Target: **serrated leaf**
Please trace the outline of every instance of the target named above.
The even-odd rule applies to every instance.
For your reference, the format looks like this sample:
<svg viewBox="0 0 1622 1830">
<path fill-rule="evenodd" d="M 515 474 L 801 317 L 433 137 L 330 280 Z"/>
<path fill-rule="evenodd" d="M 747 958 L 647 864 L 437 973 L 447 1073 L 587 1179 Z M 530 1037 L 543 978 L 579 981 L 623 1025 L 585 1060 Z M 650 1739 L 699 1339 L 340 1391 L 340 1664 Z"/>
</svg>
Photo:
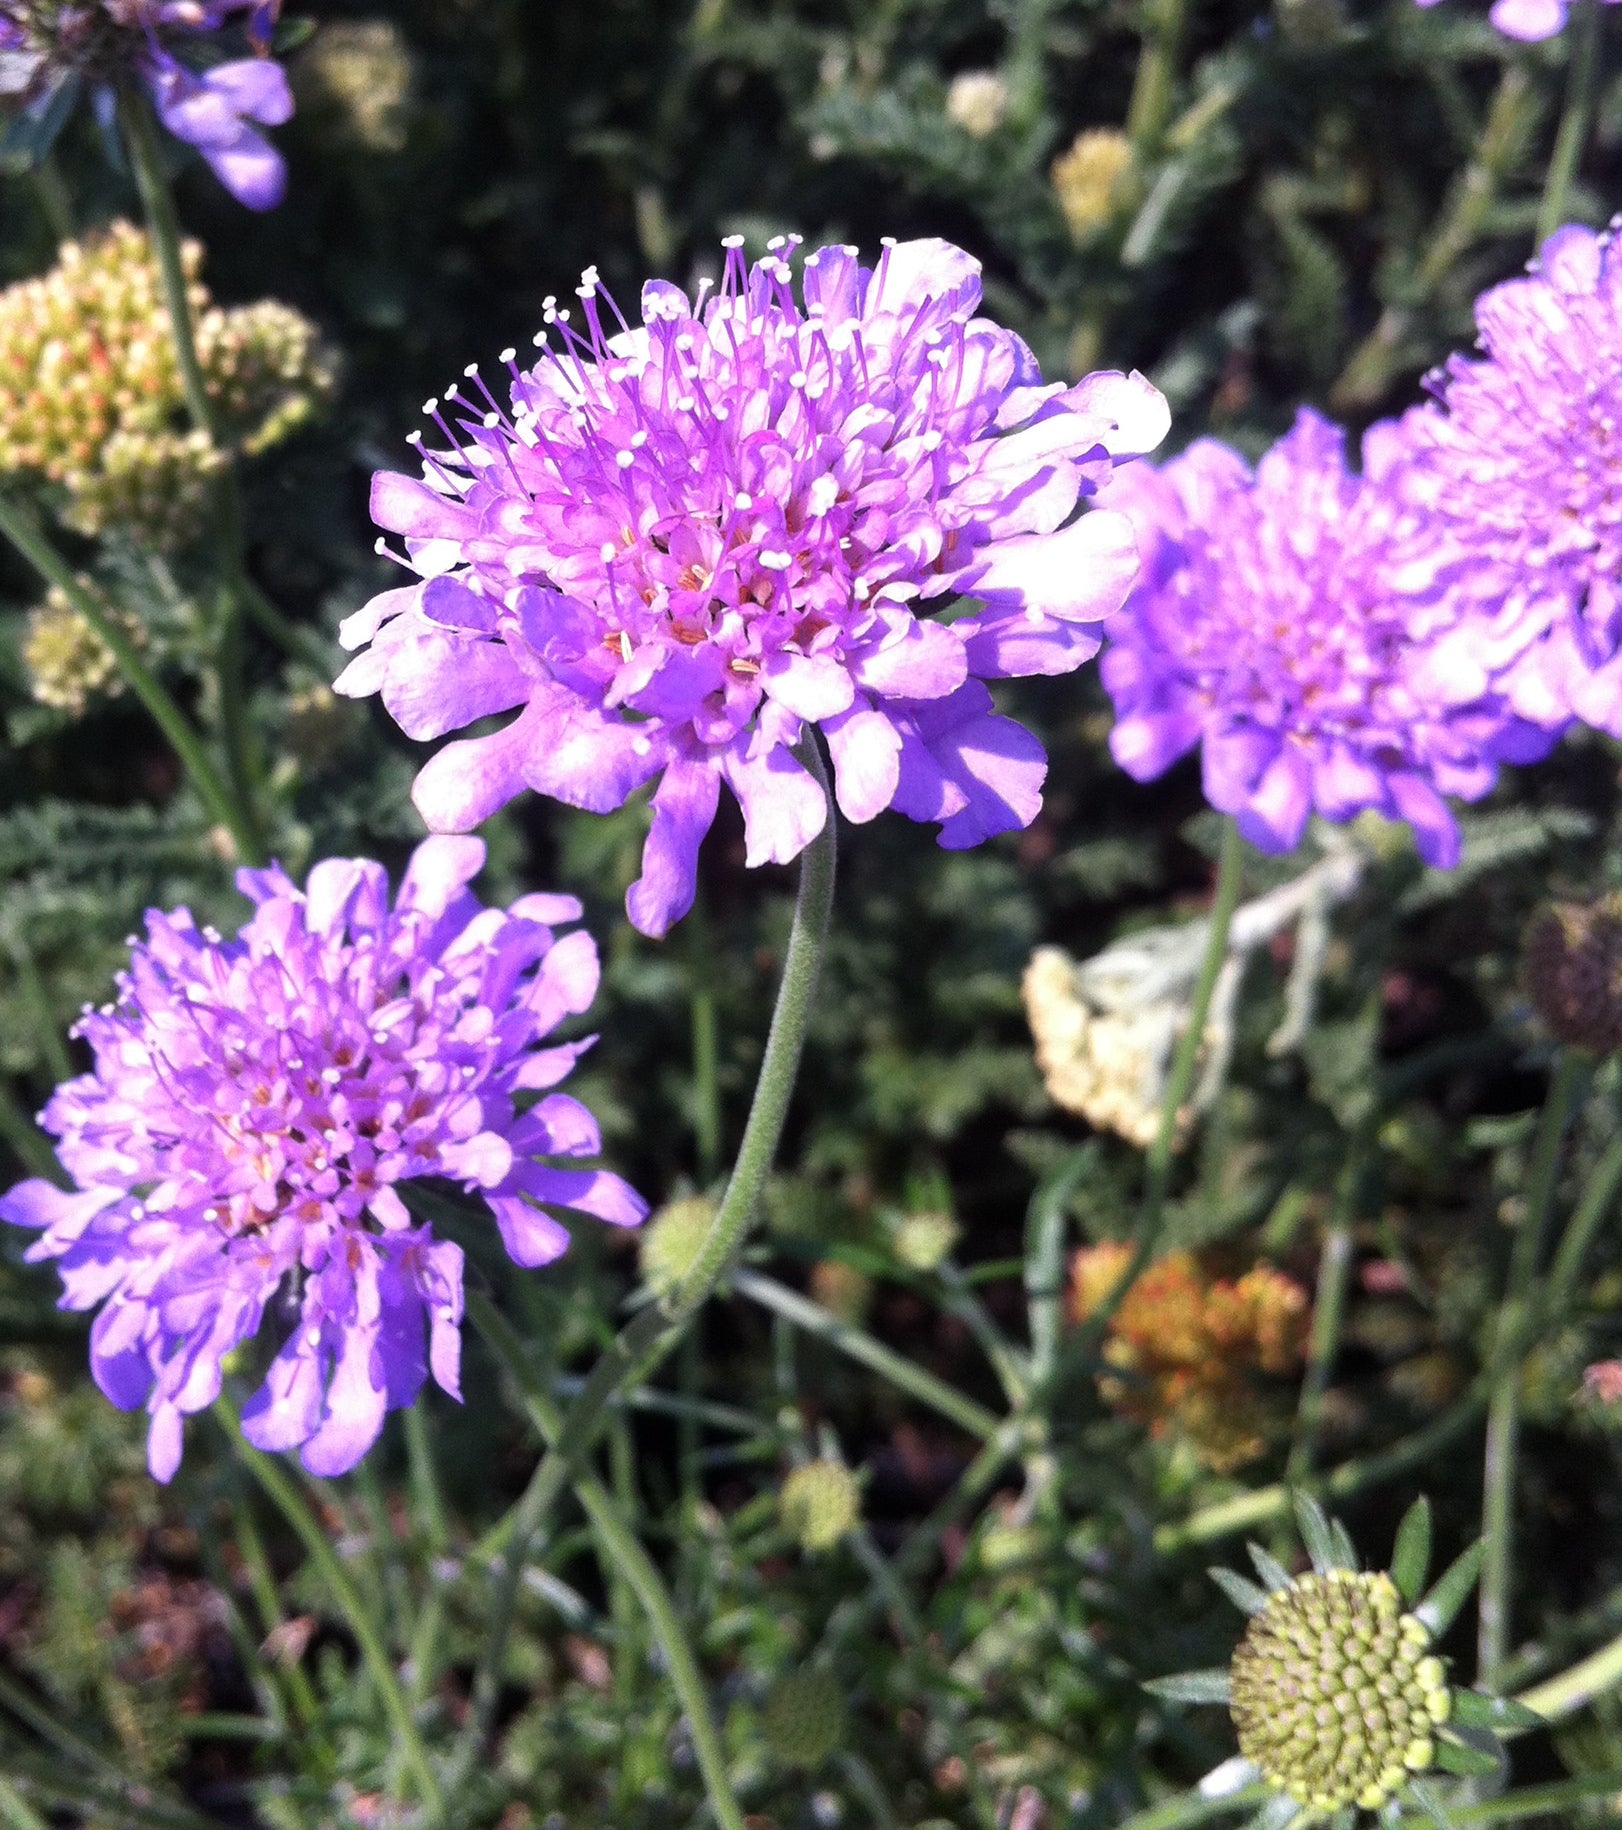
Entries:
<svg viewBox="0 0 1622 1830">
<path fill-rule="evenodd" d="M 1233 1571 L 1217 1565 L 1207 1570 L 1210 1577 L 1234 1605 L 1247 1615 L 1253 1616 L 1264 1609 L 1269 1599 L 1268 1591 Z"/>
<path fill-rule="evenodd" d="M 1288 1571 L 1262 1547 L 1249 1541 L 1245 1547 L 1263 1583 L 1271 1592 L 1289 1588 L 1292 1579 Z"/>
<path fill-rule="evenodd" d="M 1487 1777 L 1498 1771 L 1500 1762 L 1495 1755 L 1458 1741 L 1438 1740 L 1435 1746 L 1435 1766 L 1441 1770 L 1462 1777 Z"/>
<path fill-rule="evenodd" d="M 1461 1726 L 1502 1734 L 1527 1732 L 1547 1725 L 1545 1718 L 1511 1698 L 1493 1698 L 1474 1691 L 1454 1691 L 1452 1698 L 1451 1721 Z"/>
<path fill-rule="evenodd" d="M 1145 1681 L 1141 1687 L 1162 1700 L 1189 1704 L 1228 1703 L 1231 1697 L 1231 1682 L 1228 1668 L 1222 1667 L 1200 1671 L 1181 1673 Z"/>
<path fill-rule="evenodd" d="M 1315 1569 L 1322 1574 L 1337 1566 L 1338 1559 L 1333 1534 L 1328 1519 L 1321 1506 L 1308 1494 L 1296 1490 L 1292 1495 L 1292 1505 L 1301 1536 Z"/>
<path fill-rule="evenodd" d="M 1433 1636 L 1439 1636 L 1451 1625 L 1477 1582 L 1485 1549 L 1484 1540 L 1476 1540 L 1445 1572 L 1414 1611 L 1416 1616 Z"/>
<path fill-rule="evenodd" d="M 1430 1560 L 1432 1537 L 1431 1509 L 1427 1498 L 1420 1496 L 1406 1511 L 1397 1531 L 1390 1572 L 1392 1579 L 1404 1601 L 1410 1606 L 1417 1602 L 1423 1591 Z"/>
</svg>

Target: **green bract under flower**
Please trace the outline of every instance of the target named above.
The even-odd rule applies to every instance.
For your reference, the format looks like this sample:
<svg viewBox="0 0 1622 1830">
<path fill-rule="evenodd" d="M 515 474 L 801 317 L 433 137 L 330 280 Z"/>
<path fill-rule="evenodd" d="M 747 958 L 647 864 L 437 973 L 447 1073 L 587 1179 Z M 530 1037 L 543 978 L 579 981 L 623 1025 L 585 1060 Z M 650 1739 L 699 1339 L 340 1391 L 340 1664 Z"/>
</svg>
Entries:
<svg viewBox="0 0 1622 1830">
<path fill-rule="evenodd" d="M 1334 1570 L 1304 1575 L 1276 1594 L 1253 1618 L 1231 1664 L 1231 1709 L 1242 1753 L 1268 1781 L 1306 1805 L 1332 1810 L 1350 1802 L 1374 1810 L 1395 1795 L 1412 1772 L 1426 1770 L 1434 1760 L 1434 1731 L 1449 1719 L 1450 1699 L 1442 1662 L 1429 1654 L 1430 1636 L 1420 1619 L 1402 1611 L 1398 1592 L 1389 1575 Z"/>
</svg>

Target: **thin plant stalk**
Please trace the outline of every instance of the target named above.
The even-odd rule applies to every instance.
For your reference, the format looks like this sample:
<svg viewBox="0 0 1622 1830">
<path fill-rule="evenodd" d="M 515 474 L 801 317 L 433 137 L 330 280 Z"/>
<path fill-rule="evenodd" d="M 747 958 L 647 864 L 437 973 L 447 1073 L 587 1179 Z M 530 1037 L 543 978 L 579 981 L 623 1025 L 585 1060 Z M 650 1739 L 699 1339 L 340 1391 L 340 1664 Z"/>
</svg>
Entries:
<svg viewBox="0 0 1622 1830">
<path fill-rule="evenodd" d="M 1579 0 L 1575 19 L 1567 34 L 1570 52 L 1566 101 L 1546 177 L 1537 220 L 1536 235 L 1538 246 L 1564 223 L 1568 197 L 1590 135 L 1593 120 L 1599 70 L 1600 0 Z"/>
<path fill-rule="evenodd" d="M 1059 1348 L 1065 1280 L 1064 1248 L 1068 1205 L 1092 1157 L 1085 1144 L 1073 1151 L 1034 1193 L 1028 1210 L 1026 1232 L 1025 1286 L 1030 1342 L 1030 1387 L 1040 1395 L 1053 1375 Z"/>
<path fill-rule="evenodd" d="M 1158 152 L 1170 115 L 1185 23 L 1186 0 L 1143 0 L 1144 31 L 1124 128 L 1139 169 Z"/>
<path fill-rule="evenodd" d="M 233 1402 L 222 1394 L 215 1407 L 238 1455 L 303 1545 L 305 1552 L 340 1608 L 359 1649 L 363 1663 L 380 1696 L 404 1763 L 411 1773 L 429 1824 L 444 1823 L 445 1801 L 440 1782 L 429 1759 L 414 1716 L 378 1628 L 324 1530 L 302 1499 L 295 1483 L 275 1459 L 254 1448 L 242 1436 L 239 1415 Z"/>
<path fill-rule="evenodd" d="M 744 1830 L 744 1819 L 731 1786 L 720 1738 L 699 1667 L 663 1582 L 642 1544 L 626 1525 L 612 1498 L 594 1476 L 581 1474 L 573 1480 L 574 1491 L 609 1562 L 611 1574 L 625 1583 L 641 1606 L 665 1660 L 668 1675 L 681 1703 L 711 1807 L 722 1830 Z M 555 1445 L 562 1431 L 564 1418 L 528 1367 L 519 1339 L 485 1295 L 473 1291 L 468 1298 L 469 1315 L 523 1395 L 524 1406 L 543 1439 Z"/>
<path fill-rule="evenodd" d="M 1108 1295 L 1077 1332 L 1073 1353 L 1078 1358 L 1089 1357 L 1134 1282 L 1150 1262 L 1160 1243 L 1169 1188 L 1178 1118 L 1192 1090 L 1197 1060 L 1218 978 L 1226 961 L 1229 934 L 1242 883 L 1244 845 L 1234 821 L 1225 821 L 1208 936 L 1185 1027 L 1180 1037 L 1162 1099 L 1156 1135 L 1147 1153 L 1144 1197 L 1131 1241 L 1131 1256 Z"/>
<path fill-rule="evenodd" d="M 1315 1440 L 1344 1321 L 1353 1251 L 1353 1232 L 1362 1181 L 1369 1157 L 1369 1127 L 1367 1123 L 1356 1128 L 1339 1180 L 1334 1207 L 1321 1247 L 1307 1360 L 1285 1473 L 1286 1485 L 1299 1485 L 1311 1468 Z"/>
<path fill-rule="evenodd" d="M 30 516 L 0 494 L 0 532 L 47 583 L 58 587 L 74 610 L 86 620 L 113 655 L 123 677 L 174 748 L 211 816 L 230 834 L 241 860 L 252 863 L 263 862 L 263 853 L 258 834 L 210 760 L 198 734 L 148 666 L 119 622 L 108 616 L 92 591 L 87 590 Z"/>
<path fill-rule="evenodd" d="M 1571 1715 L 1622 1683 L 1622 1634 L 1568 1669 L 1517 1694 L 1515 1701 L 1551 1722 L 1559 1721 Z"/>
<path fill-rule="evenodd" d="M 51 231 L 59 243 L 71 240 L 77 232 L 72 199 L 53 153 L 46 153 L 34 166 L 31 174 L 36 199 Z"/>
<path fill-rule="evenodd" d="M 1507 1287 L 1498 1322 L 1500 1365 L 1490 1398 L 1484 1453 L 1483 1532 L 1485 1551 L 1479 1587 L 1477 1682 L 1491 1693 L 1499 1690 L 1507 1654 L 1513 1593 L 1513 1508 L 1520 1411 L 1521 1363 L 1527 1340 L 1535 1274 L 1555 1196 L 1562 1141 L 1582 1101 L 1592 1070 L 1585 1057 L 1570 1050 L 1563 1052 L 1548 1093 L 1534 1149 L 1523 1216 L 1514 1238 Z"/>
<path fill-rule="evenodd" d="M 895 1386 L 972 1435 L 986 1441 L 996 1433 L 1000 1420 L 987 1409 L 851 1323 L 787 1287 L 752 1269 L 741 1269 L 734 1273 L 731 1287 L 739 1295 L 757 1303 L 880 1374 Z"/>
<path fill-rule="evenodd" d="M 62 1185 L 66 1179 L 52 1147 L 15 1095 L 8 1077 L 0 1074 L 0 1134 L 30 1172 L 41 1178 Z"/>
<path fill-rule="evenodd" d="M 622 1391 L 644 1379 L 682 1335 L 688 1323 L 725 1275 L 753 1224 L 780 1138 L 797 1076 L 828 931 L 835 880 L 835 815 L 820 754 L 811 740 L 796 753 L 823 790 L 828 809 L 824 828 L 802 855 L 795 914 L 768 1038 L 744 1134 L 726 1192 L 706 1239 L 681 1282 L 667 1296 L 638 1313 L 599 1359 L 517 1505 L 476 1670 L 471 1708 L 454 1769 L 460 1774 L 470 1769 L 493 1721 L 511 1619 L 531 1541 L 557 1498 L 578 1472 Z"/>
</svg>

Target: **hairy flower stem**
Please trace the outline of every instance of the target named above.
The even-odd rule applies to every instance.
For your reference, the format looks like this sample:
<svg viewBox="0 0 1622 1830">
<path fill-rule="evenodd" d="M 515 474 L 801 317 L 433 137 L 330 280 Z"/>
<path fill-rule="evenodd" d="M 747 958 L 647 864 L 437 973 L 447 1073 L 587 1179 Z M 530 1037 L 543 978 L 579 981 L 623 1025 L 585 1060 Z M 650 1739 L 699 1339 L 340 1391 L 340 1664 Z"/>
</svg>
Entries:
<svg viewBox="0 0 1622 1830">
<path fill-rule="evenodd" d="M 1566 101 L 1546 177 L 1536 225 L 1537 246 L 1564 223 L 1569 192 L 1586 146 L 1593 118 L 1599 64 L 1600 0 L 1580 0 L 1575 21 L 1569 34 L 1570 58 Z"/>
<path fill-rule="evenodd" d="M 241 509 L 231 446 L 222 435 L 198 354 L 183 262 L 180 231 L 148 100 L 128 86 L 119 95 L 118 112 L 158 264 L 172 340 L 190 418 L 227 460 L 214 485 L 214 532 L 221 582 L 215 624 L 215 667 L 218 684 L 221 728 L 230 775 L 243 820 L 254 834 L 255 862 L 265 851 L 257 809 L 260 776 L 246 706 L 243 679 L 242 617 L 245 570 L 242 551 Z"/>
<path fill-rule="evenodd" d="M 1532 1159 L 1524 1213 L 1515 1236 L 1505 1295 L 1498 1319 L 1497 1374 L 1490 1397 L 1484 1453 L 1483 1532 L 1485 1551 L 1479 1591 L 1477 1684 L 1493 1694 L 1500 1690 L 1508 1645 L 1513 1587 L 1513 1506 L 1523 1358 L 1531 1339 L 1530 1321 L 1534 1303 L 1533 1285 L 1557 1185 L 1561 1142 L 1586 1093 L 1592 1067 L 1583 1054 L 1564 1051 L 1547 1096 Z"/>
<path fill-rule="evenodd" d="M 199 736 L 142 658 L 125 629 L 105 612 L 93 592 L 89 592 L 36 524 L 25 512 L 0 494 L 0 532 L 47 583 L 59 587 L 73 609 L 86 620 L 113 655 L 123 677 L 174 748 L 211 816 L 230 833 L 242 861 L 250 864 L 264 861 L 259 835 L 209 759 Z"/>
<path fill-rule="evenodd" d="M 1330 392 L 1330 406 L 1338 412 L 1374 405 L 1383 397 L 1399 365 L 1406 359 L 1404 346 L 1411 331 L 1416 311 L 1430 301 L 1438 286 L 1474 244 L 1496 200 L 1500 185 L 1518 159 L 1537 115 L 1538 99 L 1525 69 L 1518 61 L 1505 67 L 1472 161 L 1457 185 L 1451 203 L 1409 285 L 1382 312 L 1376 324 L 1351 357 Z"/>
<path fill-rule="evenodd" d="M 642 1381 L 680 1339 L 693 1315 L 721 1281 L 754 1221 L 784 1125 L 799 1066 L 827 936 L 835 879 L 835 815 L 820 754 L 811 740 L 795 752 L 822 788 L 829 807 L 823 830 L 803 852 L 795 914 L 771 1026 L 744 1134 L 726 1192 L 706 1239 L 681 1282 L 667 1296 L 639 1312 L 598 1360 L 518 1504 L 476 1671 L 471 1709 L 454 1770 L 459 1776 L 470 1770 L 485 1740 L 495 1709 L 512 1613 L 531 1540 L 560 1494 L 573 1480 L 606 1423 L 612 1404 L 627 1388 Z"/>
<path fill-rule="evenodd" d="M 252 1447 L 242 1435 L 240 1414 L 233 1400 L 222 1393 L 214 1408 L 231 1441 L 233 1448 L 301 1542 L 311 1562 L 339 1606 L 360 1651 L 366 1670 L 378 1691 L 400 1753 L 412 1775 L 428 1826 L 439 1826 L 445 1822 L 444 1795 L 394 1667 L 375 1622 L 329 1540 L 328 1533 L 307 1506 L 280 1461 Z"/>
<path fill-rule="evenodd" d="M 1122 1301 L 1157 1249 L 1163 1228 L 1178 1118 L 1192 1090 L 1197 1060 L 1218 977 L 1227 959 L 1229 934 L 1242 883 L 1244 845 L 1233 820 L 1225 820 L 1208 937 L 1185 1028 L 1181 1034 L 1161 1104 L 1157 1133 L 1147 1155 L 1144 1198 L 1132 1236 L 1132 1254 L 1116 1284 L 1076 1334 L 1072 1355 L 1079 1359 L 1090 1358 Z"/>
<path fill-rule="evenodd" d="M 744 1830 L 744 1819 L 732 1790 L 718 1731 L 698 1665 L 659 1572 L 598 1479 L 580 1473 L 573 1478 L 573 1488 L 611 1568 L 637 1597 L 664 1657 L 668 1673 L 686 1716 L 695 1754 L 715 1818 L 723 1830 Z M 469 1316 L 521 1392 L 526 1412 L 546 1442 L 554 1446 L 562 1435 L 563 1417 L 527 1364 L 521 1341 L 486 1296 L 475 1291 L 468 1298 Z"/>
</svg>

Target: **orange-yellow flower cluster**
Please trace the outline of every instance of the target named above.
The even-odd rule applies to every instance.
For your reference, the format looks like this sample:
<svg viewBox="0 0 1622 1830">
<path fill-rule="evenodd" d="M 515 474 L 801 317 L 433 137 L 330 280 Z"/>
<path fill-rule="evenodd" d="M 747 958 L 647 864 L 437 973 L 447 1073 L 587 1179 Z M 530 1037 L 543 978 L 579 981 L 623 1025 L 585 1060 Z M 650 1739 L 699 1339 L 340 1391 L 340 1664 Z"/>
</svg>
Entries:
<svg viewBox="0 0 1622 1830">
<path fill-rule="evenodd" d="M 1100 1377 L 1101 1395 L 1121 1414 L 1144 1424 L 1157 1436 L 1175 1432 L 1184 1436 L 1207 1466 L 1224 1472 L 1252 1460 L 1266 1448 L 1271 1413 L 1263 1377 L 1287 1377 L 1301 1368 L 1311 1321 L 1307 1294 L 1292 1279 L 1266 1266 L 1256 1266 L 1235 1281 L 1208 1276 L 1192 1253 L 1178 1249 L 1153 1262 L 1136 1281 L 1109 1322 L 1102 1352 L 1112 1371 Z M 1116 1287 L 1132 1255 L 1126 1244 L 1106 1243 L 1077 1251 L 1072 1261 L 1071 1308 L 1077 1322 L 1092 1315 Z"/>
<path fill-rule="evenodd" d="M 31 476 L 60 491 L 63 520 L 89 535 L 120 525 L 154 546 L 182 545 L 202 524 L 211 480 L 228 459 L 207 435 L 190 426 L 156 260 L 146 233 L 120 221 L 98 237 L 66 244 L 53 271 L 0 292 L 0 477 Z M 271 301 L 228 310 L 215 307 L 200 280 L 201 247 L 187 242 L 183 255 L 199 360 L 227 440 L 254 453 L 288 436 L 333 389 L 333 369 L 312 325 L 294 310 Z"/>
</svg>

